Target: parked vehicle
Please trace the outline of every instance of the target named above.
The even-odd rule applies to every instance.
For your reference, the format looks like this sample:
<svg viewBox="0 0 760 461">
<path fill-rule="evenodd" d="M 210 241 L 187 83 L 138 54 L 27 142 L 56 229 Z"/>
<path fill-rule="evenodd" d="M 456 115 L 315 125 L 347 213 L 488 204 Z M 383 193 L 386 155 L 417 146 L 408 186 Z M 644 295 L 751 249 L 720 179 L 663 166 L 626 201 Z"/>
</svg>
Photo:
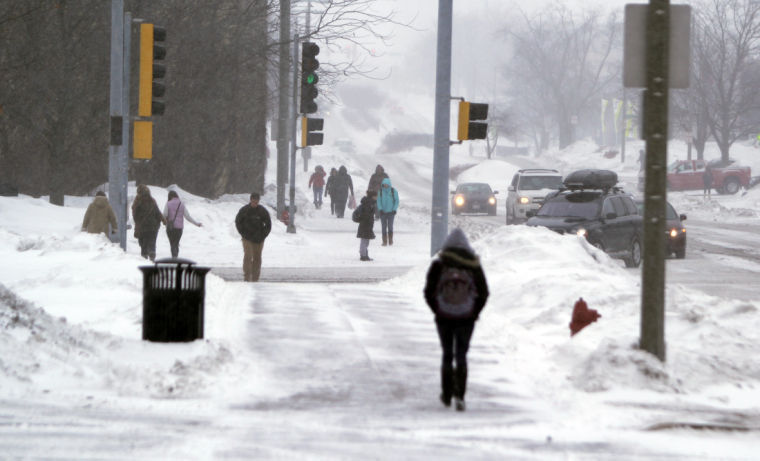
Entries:
<svg viewBox="0 0 760 461">
<path fill-rule="evenodd" d="M 703 175 L 708 162 L 703 160 L 676 160 L 668 166 L 667 175 L 667 185 L 669 190 L 677 191 L 688 190 L 704 190 Z M 712 172 L 714 189 L 723 194 L 736 194 L 741 187 L 748 188 L 750 183 L 751 173 L 750 167 L 739 165 L 732 160 L 725 164 L 719 160 L 709 161 Z"/>
<path fill-rule="evenodd" d="M 675 255 L 676 258 L 681 259 L 685 258 L 686 250 L 686 229 L 683 223 L 688 217 L 684 214 L 678 214 L 670 202 L 666 202 L 666 234 L 665 238 L 666 244 L 666 255 Z M 639 210 L 639 214 L 644 215 L 644 200 L 636 197 L 635 202 Z"/>
<path fill-rule="evenodd" d="M 488 183 L 464 183 L 458 185 L 455 191 L 451 192 L 452 196 L 451 204 L 452 214 L 457 215 L 463 213 L 487 213 L 490 215 L 496 215 L 497 211 L 497 202 L 495 196 L 499 191 L 493 191 Z"/>
<path fill-rule="evenodd" d="M 623 259 L 627 267 L 637 267 L 641 264 L 642 246 L 642 218 L 631 196 L 612 184 L 617 183 L 617 174 L 609 170 L 580 170 L 567 176 L 564 181 L 564 188 L 548 196 L 536 215 L 527 220 L 527 226 L 543 226 L 562 234 L 572 234 L 585 237 L 589 243 L 603 250 L 613 257 Z"/>
<path fill-rule="evenodd" d="M 507 225 L 524 222 L 536 212 L 544 201 L 547 194 L 559 190 L 562 185 L 562 176 L 557 170 L 549 169 L 520 169 L 515 173 L 509 186 L 505 204 Z"/>
</svg>

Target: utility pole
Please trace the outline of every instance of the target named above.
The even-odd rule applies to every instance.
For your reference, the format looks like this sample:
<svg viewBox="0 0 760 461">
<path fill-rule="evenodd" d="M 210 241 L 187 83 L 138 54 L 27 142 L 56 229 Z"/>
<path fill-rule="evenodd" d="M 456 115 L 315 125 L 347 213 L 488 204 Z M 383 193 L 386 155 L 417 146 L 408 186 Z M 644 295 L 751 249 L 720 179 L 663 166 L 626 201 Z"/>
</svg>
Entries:
<svg viewBox="0 0 760 461">
<path fill-rule="evenodd" d="M 439 0 L 438 13 L 435 107 L 434 136 L 433 181 L 431 230 L 431 256 L 437 253 L 442 246 L 448 233 L 449 162 L 451 67 L 452 19 L 452 0 Z"/>
<path fill-rule="evenodd" d="M 295 176 L 296 152 L 297 148 L 296 135 L 296 120 L 298 117 L 297 99 L 298 93 L 298 61 L 299 37 L 297 33 L 293 36 L 293 86 L 292 101 L 290 113 L 291 131 L 290 173 L 290 180 L 289 211 L 289 216 L 287 228 L 287 233 L 296 233 L 295 223 L 294 225 L 296 211 L 295 202 L 295 184 L 296 180 Z"/>
<path fill-rule="evenodd" d="M 124 0 L 112 0 L 111 9 L 110 83 L 109 109 L 110 119 L 109 172 L 109 200 L 115 211 L 118 227 L 118 240 L 122 249 L 126 251 L 127 199 L 128 153 L 130 135 L 129 130 L 130 125 L 129 114 L 129 57 L 131 14 L 124 14 Z"/>
<path fill-rule="evenodd" d="M 661 361 L 665 361 L 666 351 L 664 326 L 665 322 L 665 260 L 665 242 L 663 238 L 665 234 L 666 182 L 669 76 L 670 26 L 671 9 L 669 0 L 650 0 L 646 18 L 646 89 L 644 95 L 644 106 L 646 154 L 646 169 L 642 282 L 642 300 L 640 348 L 658 357 Z"/>
<path fill-rule="evenodd" d="M 627 128 L 628 114 L 628 110 L 627 93 L 625 87 L 623 88 L 622 109 L 622 114 L 621 147 L 621 163 L 625 163 L 626 142 Z"/>
<path fill-rule="evenodd" d="M 290 28 L 291 4 L 290 0 L 280 0 L 280 27 L 279 42 L 278 111 L 277 164 L 277 219 L 281 218 L 284 209 L 285 184 L 288 178 L 288 132 L 289 110 L 288 104 L 290 60 L 288 44 L 291 35 Z"/>
</svg>

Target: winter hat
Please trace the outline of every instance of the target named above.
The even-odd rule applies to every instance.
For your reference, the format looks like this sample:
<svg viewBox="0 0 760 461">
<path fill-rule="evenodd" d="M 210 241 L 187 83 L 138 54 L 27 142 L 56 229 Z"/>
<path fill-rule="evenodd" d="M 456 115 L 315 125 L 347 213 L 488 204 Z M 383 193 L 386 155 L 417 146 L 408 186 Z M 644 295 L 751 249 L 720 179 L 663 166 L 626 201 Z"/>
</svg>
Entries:
<svg viewBox="0 0 760 461">
<path fill-rule="evenodd" d="M 474 255 L 475 253 L 474 249 L 471 247 L 467 238 L 463 231 L 459 228 L 455 228 L 447 237 L 443 244 L 443 249 L 460 249 Z"/>
</svg>

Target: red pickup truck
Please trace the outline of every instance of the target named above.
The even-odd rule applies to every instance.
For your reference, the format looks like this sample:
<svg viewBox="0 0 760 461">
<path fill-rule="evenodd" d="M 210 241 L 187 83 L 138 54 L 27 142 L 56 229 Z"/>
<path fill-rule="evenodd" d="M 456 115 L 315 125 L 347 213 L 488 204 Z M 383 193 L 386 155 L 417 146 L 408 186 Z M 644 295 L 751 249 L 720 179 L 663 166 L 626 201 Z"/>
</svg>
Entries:
<svg viewBox="0 0 760 461">
<path fill-rule="evenodd" d="M 677 160 L 668 166 L 667 175 L 667 181 L 668 189 L 673 191 L 690 190 L 700 190 L 704 189 L 703 176 L 707 162 L 703 160 Z M 736 194 L 741 187 L 748 188 L 750 183 L 751 173 L 750 167 L 738 165 L 732 161 L 727 165 L 722 164 L 718 161 L 708 162 L 712 170 L 713 182 L 713 188 L 724 194 Z"/>
</svg>

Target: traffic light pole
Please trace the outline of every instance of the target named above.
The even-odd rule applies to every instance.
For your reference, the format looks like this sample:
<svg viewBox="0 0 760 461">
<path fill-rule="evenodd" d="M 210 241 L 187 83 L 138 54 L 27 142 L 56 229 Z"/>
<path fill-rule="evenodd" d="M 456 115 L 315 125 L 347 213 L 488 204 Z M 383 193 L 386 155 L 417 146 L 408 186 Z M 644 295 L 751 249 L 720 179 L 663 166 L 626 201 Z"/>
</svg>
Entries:
<svg viewBox="0 0 760 461">
<path fill-rule="evenodd" d="M 642 277 L 642 295 L 640 345 L 642 349 L 658 357 L 661 361 L 665 361 L 666 351 L 664 325 L 665 327 L 665 257 L 665 228 L 667 143 L 669 75 L 670 23 L 671 12 L 669 0 L 650 0 L 647 13 L 646 28 L 646 90 L 644 94 L 644 121 L 646 148 L 646 179 L 645 188 L 643 260 Z"/>
<path fill-rule="evenodd" d="M 288 105 L 289 85 L 288 77 L 290 69 L 288 41 L 290 37 L 290 22 L 291 0 L 280 0 L 279 68 L 278 85 L 279 89 L 278 100 L 278 116 L 277 161 L 277 180 L 276 193 L 277 219 L 281 218 L 284 208 L 285 183 L 287 182 L 288 170 L 288 131 L 289 109 Z"/>
<path fill-rule="evenodd" d="M 438 15 L 435 106 L 433 168 L 433 182 L 431 220 L 431 256 L 437 253 L 442 246 L 448 233 L 449 160 L 450 111 L 451 69 L 452 15 L 452 0 L 439 0 Z"/>
<path fill-rule="evenodd" d="M 124 0 L 112 0 L 111 17 L 110 78 L 110 125 L 111 135 L 109 149 L 109 200 L 115 211 L 118 227 L 118 240 L 122 249 L 126 251 L 127 197 L 129 131 L 130 126 L 129 113 L 129 77 L 130 37 L 131 14 L 124 14 Z"/>
<path fill-rule="evenodd" d="M 297 111 L 298 97 L 298 65 L 299 35 L 295 34 L 293 40 L 293 61 L 294 65 L 293 78 L 293 84 L 292 101 L 290 114 L 291 130 L 290 174 L 289 216 L 287 227 L 287 233 L 296 233 L 295 223 L 294 225 L 296 211 L 295 206 L 295 187 L 296 177 L 295 179 L 297 142 L 296 135 L 296 121 L 299 115 Z"/>
</svg>

